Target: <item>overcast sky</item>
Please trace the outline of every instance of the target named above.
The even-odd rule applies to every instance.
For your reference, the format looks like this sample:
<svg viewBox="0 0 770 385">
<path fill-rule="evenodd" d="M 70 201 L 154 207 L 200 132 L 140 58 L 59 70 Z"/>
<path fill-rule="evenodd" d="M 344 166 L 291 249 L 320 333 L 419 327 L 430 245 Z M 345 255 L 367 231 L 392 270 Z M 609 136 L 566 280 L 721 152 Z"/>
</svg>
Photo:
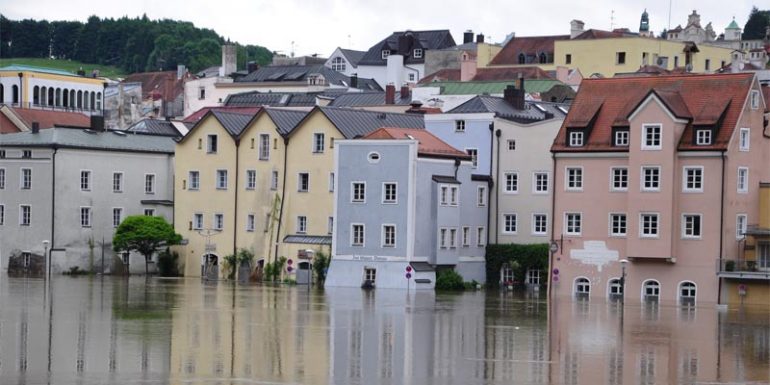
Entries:
<svg viewBox="0 0 770 385">
<path fill-rule="evenodd" d="M 641 13 L 646 8 L 650 16 L 651 29 L 657 33 L 669 26 L 669 6 L 671 2 L 670 26 L 685 25 L 689 14 L 696 8 L 702 19 L 702 26 L 711 21 L 717 34 L 722 33 L 733 17 L 742 28 L 753 5 L 758 1 L 734 0 L 729 1 L 661 0 L 640 1 L 620 0 L 531 0 L 439 0 L 429 1 L 395 0 L 172 0 L 95 1 L 90 0 L 2 0 L 2 13 L 9 19 L 85 20 L 91 15 L 102 17 L 140 16 L 145 12 L 150 19 L 166 18 L 193 22 L 198 27 L 211 28 L 224 37 L 243 44 L 258 44 L 274 51 L 290 53 L 293 41 L 296 55 L 317 53 L 327 57 L 337 46 L 365 50 L 395 30 L 450 29 L 456 42 L 462 42 L 462 32 L 468 29 L 485 34 L 495 42 L 502 41 L 507 34 L 515 32 L 517 36 L 568 34 L 570 19 L 584 20 L 587 28 L 607 29 L 625 27 L 637 32 Z"/>
</svg>

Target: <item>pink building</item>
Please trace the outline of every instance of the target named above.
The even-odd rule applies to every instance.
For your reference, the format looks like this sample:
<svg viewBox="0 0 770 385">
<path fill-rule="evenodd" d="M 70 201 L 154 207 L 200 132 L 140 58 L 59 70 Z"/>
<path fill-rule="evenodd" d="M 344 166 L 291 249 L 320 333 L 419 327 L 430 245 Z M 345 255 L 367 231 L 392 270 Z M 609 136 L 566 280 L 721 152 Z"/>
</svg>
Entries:
<svg viewBox="0 0 770 385">
<path fill-rule="evenodd" d="M 626 301 L 649 300 L 670 303 L 723 303 L 730 295 L 727 291 L 747 278 L 740 275 L 723 274 L 727 260 L 739 261 L 745 254 L 747 229 L 760 220 L 760 182 L 770 182 L 770 136 L 766 136 L 765 103 L 758 83 L 753 74 L 718 74 L 596 79 L 585 80 L 553 144 L 555 186 L 554 191 L 553 250 L 550 281 L 551 295 L 585 297 L 594 300 L 624 297 Z M 758 287 L 754 300 L 767 301 L 769 274 L 760 274 L 747 282 Z M 762 260 L 762 268 L 770 268 L 770 260 Z M 625 283 L 621 278 L 625 263 Z"/>
</svg>

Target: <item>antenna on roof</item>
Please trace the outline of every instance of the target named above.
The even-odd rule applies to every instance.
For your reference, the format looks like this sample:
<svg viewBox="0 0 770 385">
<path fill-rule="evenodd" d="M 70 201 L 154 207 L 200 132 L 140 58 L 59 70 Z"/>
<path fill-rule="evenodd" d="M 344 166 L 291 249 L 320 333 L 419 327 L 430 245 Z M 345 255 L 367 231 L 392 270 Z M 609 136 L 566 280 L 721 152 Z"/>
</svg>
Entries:
<svg viewBox="0 0 770 385">
<path fill-rule="evenodd" d="M 614 17 L 615 11 L 613 10 L 615 9 L 611 10 L 611 18 L 610 31 L 614 30 L 614 25 L 615 15 Z"/>
</svg>

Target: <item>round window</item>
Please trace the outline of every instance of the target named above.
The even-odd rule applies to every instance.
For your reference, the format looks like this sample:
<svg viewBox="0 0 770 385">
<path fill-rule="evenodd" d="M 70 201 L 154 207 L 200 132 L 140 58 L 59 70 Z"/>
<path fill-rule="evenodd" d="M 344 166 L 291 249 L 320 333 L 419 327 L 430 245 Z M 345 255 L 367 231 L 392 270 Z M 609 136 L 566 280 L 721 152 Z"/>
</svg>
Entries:
<svg viewBox="0 0 770 385">
<path fill-rule="evenodd" d="M 370 152 L 368 155 L 368 161 L 371 163 L 378 163 L 380 159 L 380 154 L 376 152 Z"/>
</svg>

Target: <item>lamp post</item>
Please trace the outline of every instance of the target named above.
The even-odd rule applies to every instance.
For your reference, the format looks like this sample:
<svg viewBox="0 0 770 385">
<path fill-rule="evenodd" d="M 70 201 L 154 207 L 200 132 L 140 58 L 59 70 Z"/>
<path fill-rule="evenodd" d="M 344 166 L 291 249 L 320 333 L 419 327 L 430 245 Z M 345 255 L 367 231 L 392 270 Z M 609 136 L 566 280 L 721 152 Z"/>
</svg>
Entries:
<svg viewBox="0 0 770 385">
<path fill-rule="evenodd" d="M 44 254 L 46 270 L 46 280 L 50 280 L 50 268 L 51 270 L 50 258 L 48 254 L 48 247 L 50 242 L 47 240 L 43 240 L 42 243 L 44 247 Z"/>
<path fill-rule="evenodd" d="M 622 259 L 621 261 L 620 259 L 621 267 L 621 276 L 620 280 L 621 302 L 624 303 L 625 291 L 626 270 L 626 266 L 629 261 L 626 259 Z"/>
</svg>

